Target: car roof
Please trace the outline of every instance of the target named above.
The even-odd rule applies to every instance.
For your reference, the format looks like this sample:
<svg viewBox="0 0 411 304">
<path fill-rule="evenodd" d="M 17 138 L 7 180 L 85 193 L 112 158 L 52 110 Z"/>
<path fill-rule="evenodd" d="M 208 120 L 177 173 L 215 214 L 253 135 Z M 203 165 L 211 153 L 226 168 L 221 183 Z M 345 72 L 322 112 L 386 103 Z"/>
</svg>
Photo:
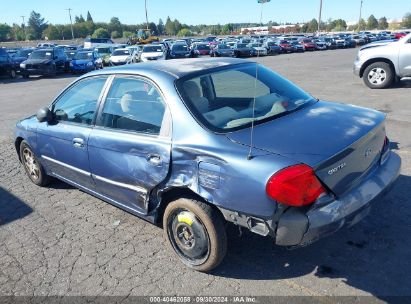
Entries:
<svg viewBox="0 0 411 304">
<path fill-rule="evenodd" d="M 165 73 L 172 76 L 177 79 L 193 73 L 211 69 L 244 63 L 251 63 L 252 61 L 241 59 L 231 58 L 196 58 L 172 60 L 149 62 L 144 62 L 136 64 L 125 65 L 106 69 L 94 72 L 92 74 L 136 74 L 143 75 L 161 73 Z"/>
</svg>

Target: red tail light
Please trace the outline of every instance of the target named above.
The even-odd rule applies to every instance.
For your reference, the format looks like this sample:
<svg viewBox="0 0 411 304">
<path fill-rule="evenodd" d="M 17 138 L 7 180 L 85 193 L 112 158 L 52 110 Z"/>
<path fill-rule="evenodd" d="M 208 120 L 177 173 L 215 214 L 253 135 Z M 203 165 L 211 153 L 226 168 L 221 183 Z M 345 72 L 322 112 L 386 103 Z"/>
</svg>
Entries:
<svg viewBox="0 0 411 304">
<path fill-rule="evenodd" d="M 270 178 L 266 186 L 266 191 L 269 196 L 275 200 L 286 205 L 293 206 L 303 206 L 312 204 L 321 194 L 327 192 L 316 177 L 312 168 L 303 164 L 291 166 L 279 171 Z"/>
</svg>

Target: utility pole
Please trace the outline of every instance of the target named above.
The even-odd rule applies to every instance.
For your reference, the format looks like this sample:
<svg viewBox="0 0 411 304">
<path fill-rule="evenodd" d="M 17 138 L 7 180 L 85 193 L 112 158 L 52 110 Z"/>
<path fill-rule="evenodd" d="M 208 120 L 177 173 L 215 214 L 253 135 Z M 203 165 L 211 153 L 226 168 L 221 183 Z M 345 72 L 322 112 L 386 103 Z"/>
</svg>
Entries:
<svg viewBox="0 0 411 304">
<path fill-rule="evenodd" d="M 363 1 L 364 0 L 360 0 L 360 11 L 359 16 L 358 29 L 360 32 L 361 28 L 362 12 Z"/>
<path fill-rule="evenodd" d="M 73 27 L 71 13 L 72 9 L 71 8 L 67 8 L 69 9 L 66 9 L 69 13 L 70 22 L 71 26 L 72 39 L 74 40 L 74 36 Z"/>
<path fill-rule="evenodd" d="M 146 27 L 148 31 L 149 28 L 148 18 L 147 9 L 147 0 L 145 0 L 145 9 L 146 23 Z"/>
<path fill-rule="evenodd" d="M 321 30 L 321 26 L 322 10 L 323 0 L 320 0 L 320 6 L 319 15 L 318 24 L 318 28 L 317 35 L 319 35 Z"/>
<path fill-rule="evenodd" d="M 25 40 L 27 40 L 27 31 L 25 23 L 25 16 L 21 16 L 21 17 L 23 21 L 22 26 L 23 24 L 24 28 Z"/>
</svg>

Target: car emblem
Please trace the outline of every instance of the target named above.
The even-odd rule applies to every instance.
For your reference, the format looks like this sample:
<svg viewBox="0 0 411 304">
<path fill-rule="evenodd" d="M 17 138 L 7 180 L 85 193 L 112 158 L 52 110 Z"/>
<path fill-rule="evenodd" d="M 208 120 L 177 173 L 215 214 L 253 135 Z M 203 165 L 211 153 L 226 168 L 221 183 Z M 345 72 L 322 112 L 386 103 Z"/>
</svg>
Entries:
<svg viewBox="0 0 411 304">
<path fill-rule="evenodd" d="M 337 172 L 344 168 L 346 165 L 345 161 L 344 163 L 342 163 L 336 167 L 329 170 L 328 173 L 330 175 L 332 175 Z"/>
<path fill-rule="evenodd" d="M 370 148 L 368 148 L 365 152 L 365 156 L 366 158 L 370 156 L 372 154 L 373 150 Z"/>
</svg>

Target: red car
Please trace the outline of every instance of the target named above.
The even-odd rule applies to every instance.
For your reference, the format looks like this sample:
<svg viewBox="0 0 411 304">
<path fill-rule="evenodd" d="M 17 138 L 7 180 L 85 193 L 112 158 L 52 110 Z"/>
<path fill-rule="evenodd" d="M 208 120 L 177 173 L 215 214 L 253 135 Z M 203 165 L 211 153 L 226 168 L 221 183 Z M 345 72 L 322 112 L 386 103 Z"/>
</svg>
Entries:
<svg viewBox="0 0 411 304">
<path fill-rule="evenodd" d="M 394 39 L 399 39 L 407 35 L 407 33 L 403 32 L 398 32 L 394 34 Z"/>
<path fill-rule="evenodd" d="M 291 53 L 295 50 L 294 49 L 291 43 L 286 40 L 279 40 L 277 44 L 280 46 L 283 53 Z"/>
<path fill-rule="evenodd" d="M 306 51 L 315 51 L 316 49 L 317 48 L 315 43 L 310 39 L 303 39 L 299 40 L 299 43 L 303 45 Z"/>
<path fill-rule="evenodd" d="M 205 43 L 200 43 L 202 44 L 196 44 L 192 49 L 192 53 L 193 57 L 203 56 L 210 55 L 210 53 L 211 49 L 209 45 Z"/>
</svg>

